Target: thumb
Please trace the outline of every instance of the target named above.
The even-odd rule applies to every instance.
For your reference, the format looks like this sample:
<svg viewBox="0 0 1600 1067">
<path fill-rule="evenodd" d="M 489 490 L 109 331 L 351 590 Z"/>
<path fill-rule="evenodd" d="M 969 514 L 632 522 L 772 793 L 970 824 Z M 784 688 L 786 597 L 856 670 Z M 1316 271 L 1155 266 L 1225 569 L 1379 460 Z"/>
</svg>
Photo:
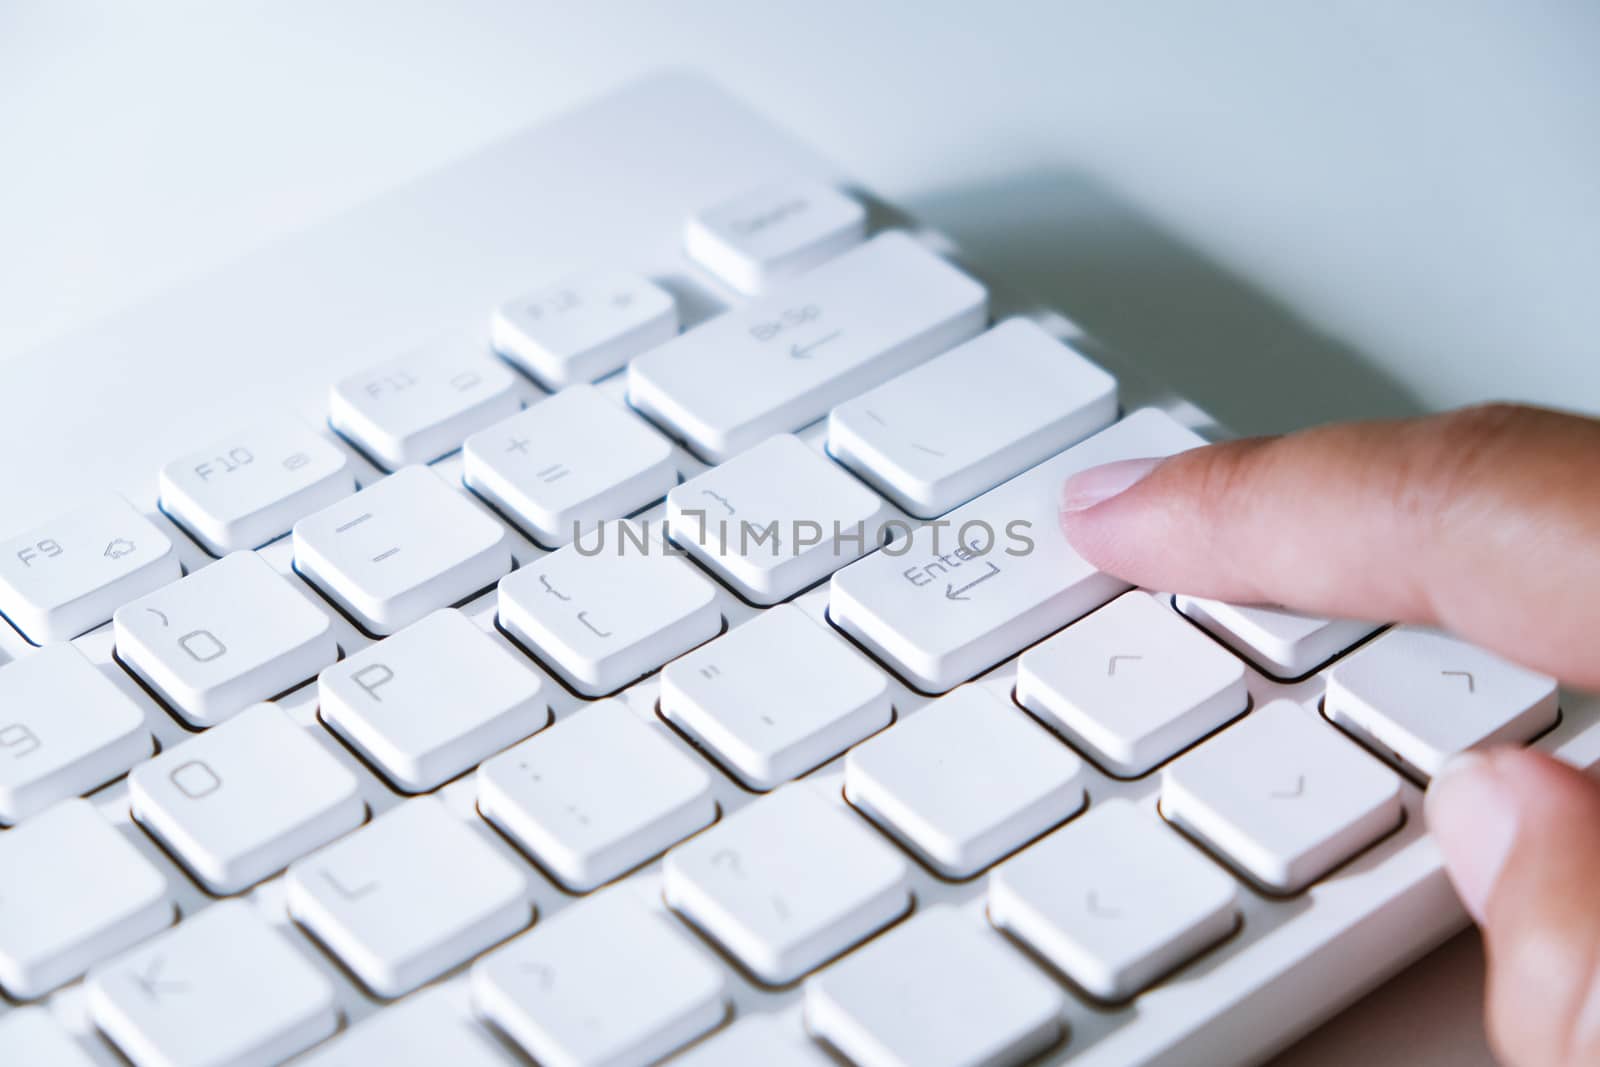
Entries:
<svg viewBox="0 0 1600 1067">
<path fill-rule="evenodd" d="M 1539 409 L 1501 405 L 1412 420 L 1332 425 L 1280 438 L 1238 441 L 1196 449 L 1161 461 L 1132 460 L 1080 472 L 1063 487 L 1060 522 L 1074 548 L 1096 566 L 1140 586 L 1245 603 L 1271 603 L 1312 614 L 1436 625 L 1570 684 L 1600 687 L 1600 658 L 1593 655 L 1592 635 L 1600 630 L 1600 498 L 1594 487 L 1600 464 L 1600 421 Z"/>
<path fill-rule="evenodd" d="M 1517 1066 L 1600 1062 L 1600 905 L 1594 894 L 1600 883 L 1600 785 L 1573 769 L 1533 750 L 1497 749 L 1456 757 L 1431 781 L 1426 798 L 1427 822 L 1465 906 L 1482 925 L 1489 964 L 1487 1019 L 1491 1041 L 1502 1060 Z"/>
</svg>

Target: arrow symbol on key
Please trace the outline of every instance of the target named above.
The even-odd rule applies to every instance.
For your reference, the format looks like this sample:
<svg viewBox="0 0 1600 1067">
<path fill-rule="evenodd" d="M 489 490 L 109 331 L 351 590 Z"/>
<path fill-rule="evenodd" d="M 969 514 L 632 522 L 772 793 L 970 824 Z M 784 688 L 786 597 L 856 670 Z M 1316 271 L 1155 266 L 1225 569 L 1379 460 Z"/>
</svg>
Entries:
<svg viewBox="0 0 1600 1067">
<path fill-rule="evenodd" d="M 1453 676 L 1465 678 L 1469 694 L 1475 694 L 1475 681 L 1473 676 L 1470 672 L 1464 671 L 1453 671 L 1447 670 L 1440 672 L 1442 676 Z"/>
<path fill-rule="evenodd" d="M 827 344 L 840 336 L 841 331 L 835 331 L 807 345 L 803 346 L 798 343 L 791 345 L 790 352 L 791 358 L 800 359 L 809 358 L 815 350 Z"/>
<path fill-rule="evenodd" d="M 151 958 L 142 972 L 137 972 L 132 975 L 132 979 L 152 1001 L 159 1002 L 163 993 L 181 993 L 187 990 L 187 983 L 171 981 L 163 981 L 160 976 L 164 966 L 164 956 L 156 955 Z"/>
<path fill-rule="evenodd" d="M 1117 665 L 1119 661 L 1142 661 L 1142 655 L 1116 654 L 1118 655 L 1112 655 L 1108 661 L 1108 665 L 1107 676 L 1115 676 L 1117 669 Z"/>
<path fill-rule="evenodd" d="M 946 598 L 950 600 L 966 601 L 972 598 L 963 595 L 979 584 L 1000 573 L 998 566 L 991 561 L 989 571 L 979 578 L 958 588 L 951 583 L 947 583 Z"/>
<path fill-rule="evenodd" d="M 1291 790 L 1275 791 L 1269 793 L 1269 797 L 1280 799 L 1291 799 L 1300 797 L 1304 793 L 1305 785 L 1305 775 L 1297 776 L 1295 787 Z"/>
</svg>

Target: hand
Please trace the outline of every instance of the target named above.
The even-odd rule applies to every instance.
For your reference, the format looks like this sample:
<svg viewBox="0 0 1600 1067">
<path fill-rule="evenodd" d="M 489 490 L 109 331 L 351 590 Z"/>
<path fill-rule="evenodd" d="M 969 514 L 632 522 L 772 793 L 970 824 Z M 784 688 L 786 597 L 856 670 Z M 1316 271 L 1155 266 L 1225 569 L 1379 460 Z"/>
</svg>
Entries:
<svg viewBox="0 0 1600 1067">
<path fill-rule="evenodd" d="M 1230 442 L 1159 460 L 1129 460 L 1082 472 L 1064 485 L 1060 518 L 1069 541 L 1090 562 L 1135 584 L 1245 603 L 1272 603 L 1319 615 L 1392 620 L 1438 626 L 1575 687 L 1600 689 L 1600 421 L 1531 408 L 1492 406 L 1416 420 L 1328 426 L 1281 438 Z M 1427 820 L 1466 908 L 1483 928 L 1490 969 L 1487 1012 L 1490 1038 L 1502 1060 L 1521 1065 L 1600 1062 L 1600 783 L 1540 753 L 1504 747 L 1456 757 L 1433 779 L 1426 797 Z"/>
</svg>

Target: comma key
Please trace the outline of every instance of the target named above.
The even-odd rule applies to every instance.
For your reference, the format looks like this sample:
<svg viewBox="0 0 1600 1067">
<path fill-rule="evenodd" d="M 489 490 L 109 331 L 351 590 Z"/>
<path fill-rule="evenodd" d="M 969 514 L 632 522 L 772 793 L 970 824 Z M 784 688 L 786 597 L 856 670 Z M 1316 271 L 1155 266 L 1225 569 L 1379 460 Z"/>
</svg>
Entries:
<svg viewBox="0 0 1600 1067">
<path fill-rule="evenodd" d="M 833 575 L 830 593 L 830 617 L 841 628 L 916 685 L 929 692 L 944 692 L 1006 659 L 1129 588 L 1127 584 L 1094 568 L 1070 547 L 1059 527 L 1058 500 L 1061 483 L 1078 471 L 1115 460 L 1169 455 L 1205 444 L 1204 439 L 1160 410 L 1144 409 L 950 513 L 941 524 L 929 524 Z"/>
<path fill-rule="evenodd" d="M 656 909 L 645 906 L 630 885 L 610 890 L 570 908 L 474 964 L 470 975 L 474 1008 L 538 1062 L 558 1067 L 605 1064 L 614 1067 L 645 1067 L 716 1027 L 726 1016 L 727 989 L 723 969 L 693 944 L 689 936 Z"/>
</svg>

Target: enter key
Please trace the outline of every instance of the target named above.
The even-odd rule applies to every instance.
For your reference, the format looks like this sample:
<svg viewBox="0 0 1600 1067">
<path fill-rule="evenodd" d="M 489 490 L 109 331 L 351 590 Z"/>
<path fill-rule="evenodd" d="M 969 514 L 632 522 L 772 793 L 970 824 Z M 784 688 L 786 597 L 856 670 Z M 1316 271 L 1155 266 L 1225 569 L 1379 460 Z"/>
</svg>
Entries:
<svg viewBox="0 0 1600 1067">
<path fill-rule="evenodd" d="M 1130 588 L 1127 584 L 1092 567 L 1069 546 L 1057 523 L 1060 484 L 1077 471 L 1117 460 L 1169 455 L 1205 444 L 1204 439 L 1160 410 L 1144 409 L 937 520 L 926 524 L 834 575 L 830 595 L 830 616 L 833 622 L 922 690 L 941 694 L 1001 662 Z"/>
</svg>

